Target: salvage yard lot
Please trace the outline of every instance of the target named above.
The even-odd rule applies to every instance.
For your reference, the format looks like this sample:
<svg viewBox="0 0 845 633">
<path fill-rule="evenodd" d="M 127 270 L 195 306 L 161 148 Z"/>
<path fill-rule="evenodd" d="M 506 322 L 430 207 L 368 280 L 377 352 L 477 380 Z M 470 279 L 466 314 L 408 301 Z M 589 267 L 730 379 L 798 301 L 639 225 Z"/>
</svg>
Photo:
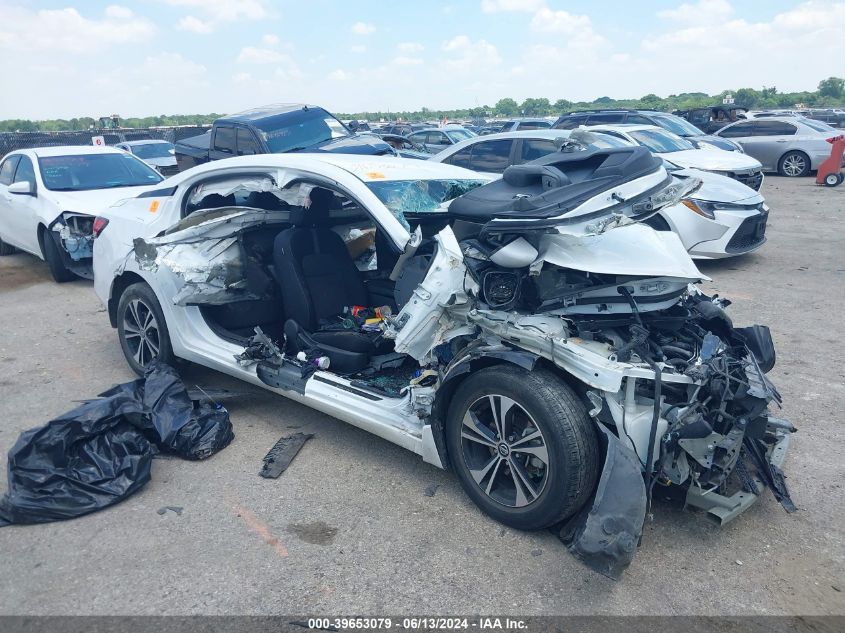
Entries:
<svg viewBox="0 0 845 633">
<path fill-rule="evenodd" d="M 729 312 L 737 324 L 770 324 L 779 356 L 771 375 L 784 398 L 783 414 L 799 427 L 784 469 L 798 513 L 788 516 L 768 491 L 750 511 L 721 530 L 701 515 L 656 501 L 635 561 L 619 583 L 583 568 L 551 533 L 520 533 L 495 523 L 472 504 L 453 477 L 394 445 L 300 405 L 196 366 L 183 366 L 186 384 L 230 388 L 244 394 L 226 402 L 237 435 L 232 445 L 205 462 L 155 459 L 151 481 L 141 492 L 113 508 L 69 522 L 0 528 L 0 614 L 292 614 L 510 613 L 515 614 L 845 614 L 845 471 L 843 314 L 845 309 L 845 188 L 820 188 L 811 179 L 768 178 L 762 190 L 771 208 L 767 243 L 758 254 L 700 266 L 714 281 L 707 288 L 735 301 Z M 21 431 L 41 424 L 115 383 L 133 378 L 89 281 L 53 284 L 45 264 L 26 254 L 0 258 L 0 485 L 5 490 L 6 455 Z M 278 481 L 258 478 L 262 457 L 280 436 L 297 431 L 316 433 Z"/>
</svg>

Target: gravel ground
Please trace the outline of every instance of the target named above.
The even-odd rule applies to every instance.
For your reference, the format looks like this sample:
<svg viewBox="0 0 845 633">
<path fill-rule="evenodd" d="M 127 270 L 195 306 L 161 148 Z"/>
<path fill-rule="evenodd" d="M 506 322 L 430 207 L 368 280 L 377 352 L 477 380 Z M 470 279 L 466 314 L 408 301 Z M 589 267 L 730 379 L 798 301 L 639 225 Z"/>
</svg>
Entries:
<svg viewBox="0 0 845 633">
<path fill-rule="evenodd" d="M 799 512 L 790 517 L 768 493 L 747 513 L 725 528 L 718 528 L 701 515 L 658 502 L 633 565 L 619 583 L 586 570 L 548 533 L 523 533 L 505 528 L 481 514 L 462 492 L 456 479 L 397 447 L 312 410 L 199 367 L 186 368 L 186 382 L 243 390 L 247 395 L 227 402 L 237 437 L 229 447 L 204 463 L 160 458 L 153 463 L 153 479 L 141 492 L 114 508 L 66 523 L 0 528 L 0 614 L 198 614 L 383 613 L 642 614 L 845 614 L 845 533 L 842 412 L 845 378 L 841 325 L 845 304 L 845 188 L 817 188 L 809 178 L 794 181 L 770 176 L 763 187 L 770 206 L 769 241 L 758 254 L 700 266 L 713 279 L 708 288 L 736 301 L 730 311 L 738 324 L 760 322 L 772 326 L 779 360 L 771 375 L 784 397 L 783 414 L 799 427 L 784 469 Z M 0 490 L 5 488 L 5 456 L 21 431 L 41 424 L 113 384 L 133 378 L 89 281 L 53 284 L 43 263 L 26 254 L 0 258 Z M 316 434 L 278 481 L 258 478 L 262 457 L 280 436 L 296 429 Z M 165 506 L 182 506 L 182 514 L 156 511 Z M 424 494 L 434 484 L 435 496 Z"/>
</svg>

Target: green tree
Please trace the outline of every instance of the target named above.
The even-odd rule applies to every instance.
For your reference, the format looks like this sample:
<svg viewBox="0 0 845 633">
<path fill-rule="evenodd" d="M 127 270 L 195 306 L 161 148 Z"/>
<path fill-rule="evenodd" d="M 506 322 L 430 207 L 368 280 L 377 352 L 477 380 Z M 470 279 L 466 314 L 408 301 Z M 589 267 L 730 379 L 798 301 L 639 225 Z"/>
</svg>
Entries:
<svg viewBox="0 0 845 633">
<path fill-rule="evenodd" d="M 551 104 L 547 98 L 526 98 L 520 106 L 521 113 L 526 116 L 545 116 L 549 114 L 551 109 Z"/>
<path fill-rule="evenodd" d="M 496 115 L 509 117 L 514 116 L 518 113 L 518 104 L 513 98 L 502 98 L 494 105 L 494 111 Z"/>
<path fill-rule="evenodd" d="M 830 77 L 819 82 L 818 87 L 818 92 L 821 97 L 831 97 L 835 99 L 843 99 L 845 96 L 845 79 L 837 77 Z"/>
</svg>

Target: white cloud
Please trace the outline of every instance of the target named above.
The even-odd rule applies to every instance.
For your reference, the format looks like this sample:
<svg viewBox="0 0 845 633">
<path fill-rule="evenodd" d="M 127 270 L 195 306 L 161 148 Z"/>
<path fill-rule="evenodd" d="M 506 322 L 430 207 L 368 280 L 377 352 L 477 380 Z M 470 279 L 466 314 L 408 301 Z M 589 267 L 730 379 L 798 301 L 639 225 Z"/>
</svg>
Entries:
<svg viewBox="0 0 845 633">
<path fill-rule="evenodd" d="M 341 69 L 337 69 L 328 74 L 328 78 L 333 81 L 346 81 L 352 78 L 352 74 L 348 72 Z"/>
<path fill-rule="evenodd" d="M 289 57 L 277 51 L 249 46 L 241 49 L 237 59 L 237 63 L 270 64 L 285 61 Z"/>
<path fill-rule="evenodd" d="M 481 5 L 483 13 L 510 12 L 533 12 L 538 10 L 545 6 L 545 0 L 482 0 Z"/>
<path fill-rule="evenodd" d="M 375 32 L 376 28 L 374 24 L 361 22 L 356 22 L 351 28 L 352 32 L 357 35 L 369 35 Z"/>
<path fill-rule="evenodd" d="M 199 33 L 206 34 L 214 31 L 221 25 L 243 20 L 260 20 L 270 18 L 270 13 L 265 0 L 165 0 L 169 5 L 188 8 L 200 14 L 202 18 L 191 15 L 181 18 L 178 24 L 178 28 Z"/>
<path fill-rule="evenodd" d="M 733 14 L 734 10 L 730 3 L 726 0 L 700 0 L 695 4 L 687 3 L 682 4 L 676 8 L 658 11 L 657 16 L 662 19 L 689 24 L 718 23 L 727 19 Z"/>
<path fill-rule="evenodd" d="M 210 22 L 202 20 L 192 15 L 188 15 L 181 18 L 177 24 L 177 29 L 192 32 L 199 34 L 211 34 L 214 30 L 214 25 Z"/>
<path fill-rule="evenodd" d="M 446 66 L 454 70 L 473 70 L 477 71 L 500 65 L 501 58 L 495 46 L 483 39 L 474 42 L 467 35 L 460 35 L 442 44 L 441 49 L 445 52 L 450 54 L 445 61 Z"/>
<path fill-rule="evenodd" d="M 367 48 L 366 46 L 362 45 L 354 45 L 350 47 L 350 51 L 353 53 L 360 54 L 366 52 Z"/>
<path fill-rule="evenodd" d="M 262 38 L 262 43 L 268 46 L 275 46 L 279 44 L 280 40 L 276 35 L 272 34 L 265 34 Z"/>
<path fill-rule="evenodd" d="M 567 34 L 573 34 L 584 29 L 592 29 L 590 17 L 584 15 L 572 14 L 562 10 L 553 11 L 545 6 L 536 12 L 531 22 L 531 26 L 534 31 Z"/>
<path fill-rule="evenodd" d="M 150 20 L 136 16 L 127 8 L 115 5 L 107 7 L 102 18 L 96 19 L 86 18 L 73 8 L 32 11 L 26 8 L 0 4 L 0 47 L 16 51 L 57 51 L 80 53 L 101 50 L 111 45 L 149 41 L 157 30 Z"/>
<path fill-rule="evenodd" d="M 390 62 L 394 65 L 399 66 L 415 66 L 423 64 L 423 60 L 419 58 L 410 57 L 404 56 L 397 56 Z"/>
<path fill-rule="evenodd" d="M 402 53 L 409 54 L 417 53 L 423 51 L 425 47 L 421 44 L 416 42 L 404 42 L 397 45 L 397 50 Z"/>
</svg>

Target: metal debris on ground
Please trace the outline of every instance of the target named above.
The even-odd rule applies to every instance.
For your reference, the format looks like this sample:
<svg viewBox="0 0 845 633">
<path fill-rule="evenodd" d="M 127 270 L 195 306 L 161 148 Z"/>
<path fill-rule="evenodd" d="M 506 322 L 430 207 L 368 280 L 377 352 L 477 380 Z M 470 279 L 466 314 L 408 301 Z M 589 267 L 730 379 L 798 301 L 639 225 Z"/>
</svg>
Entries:
<svg viewBox="0 0 845 633">
<path fill-rule="evenodd" d="M 431 485 L 427 486 L 424 492 L 424 495 L 428 497 L 432 497 L 436 494 L 438 487 L 439 489 L 439 484 L 429 484 Z"/>
<path fill-rule="evenodd" d="M 165 506 L 158 509 L 157 512 L 158 515 L 164 515 L 168 510 L 173 512 L 179 516 L 181 516 L 183 511 L 183 507 L 179 506 Z"/>
<path fill-rule="evenodd" d="M 280 438 L 263 459 L 263 465 L 259 475 L 265 478 L 277 478 L 286 470 L 305 442 L 314 437 L 314 434 L 308 433 L 297 433 Z"/>
</svg>

